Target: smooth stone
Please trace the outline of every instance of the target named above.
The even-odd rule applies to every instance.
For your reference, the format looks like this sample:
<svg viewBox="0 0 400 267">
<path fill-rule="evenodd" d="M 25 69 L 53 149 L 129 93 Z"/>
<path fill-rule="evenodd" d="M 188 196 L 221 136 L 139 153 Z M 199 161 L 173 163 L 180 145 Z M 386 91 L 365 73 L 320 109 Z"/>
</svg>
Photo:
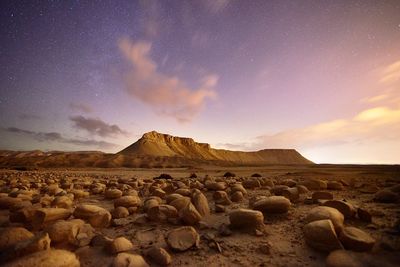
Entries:
<svg viewBox="0 0 400 267">
<path fill-rule="evenodd" d="M 290 208 L 291 204 L 290 200 L 285 197 L 281 196 L 271 196 L 260 200 L 255 203 L 254 202 L 253 208 L 254 210 L 258 210 L 262 212 L 267 214 L 280 213 L 284 213 L 288 212 L 289 208 Z"/>
<path fill-rule="evenodd" d="M 367 251 L 371 250 L 375 243 L 375 239 L 371 237 L 368 233 L 365 232 L 360 229 L 353 227 L 344 227 L 344 228 L 341 233 L 340 232 L 339 238 L 345 248 L 348 249 L 361 252 L 363 251 Z"/>
<path fill-rule="evenodd" d="M 337 249 L 341 249 L 343 248 L 336 234 L 332 221 L 328 219 L 321 220 L 313 221 L 305 225 L 303 231 L 304 229 L 305 239 L 307 244 L 317 250 L 326 251 L 332 251 Z"/>
<path fill-rule="evenodd" d="M 229 213 L 230 228 L 233 229 L 238 229 L 253 233 L 257 230 L 262 231 L 264 228 L 264 217 L 262 212 L 248 209 L 237 209 L 239 210 L 234 210 Z"/>
<path fill-rule="evenodd" d="M 305 222 L 308 223 L 315 221 L 321 220 L 328 219 L 331 221 L 334 226 L 336 233 L 340 233 L 343 227 L 344 220 L 344 216 L 341 212 L 334 208 L 323 206 L 319 206 L 310 210 L 305 219 Z"/>
<path fill-rule="evenodd" d="M 198 246 L 200 241 L 200 237 L 196 230 L 193 227 L 189 226 L 184 226 L 176 229 L 172 230 L 167 234 L 166 238 L 166 242 L 170 248 L 176 251 L 182 252 L 187 250 L 195 246 L 197 247 Z"/>
</svg>

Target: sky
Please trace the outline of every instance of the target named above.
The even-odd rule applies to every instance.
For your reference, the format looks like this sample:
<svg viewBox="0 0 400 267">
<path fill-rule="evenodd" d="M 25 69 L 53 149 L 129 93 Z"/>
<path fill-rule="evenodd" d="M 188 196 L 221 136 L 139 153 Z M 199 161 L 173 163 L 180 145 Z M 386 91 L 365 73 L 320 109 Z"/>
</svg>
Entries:
<svg viewBox="0 0 400 267">
<path fill-rule="evenodd" d="M 152 130 L 177 136 L 191 137 L 200 142 L 206 142 L 217 148 L 248 151 L 269 148 L 294 148 L 311 160 L 318 163 L 359 163 L 400 164 L 400 1 L 304 0 L 300 1 L 230 0 L 171 1 L 165 0 L 127 1 L 0 1 L 0 149 L 21 150 L 97 150 L 114 153 L 133 143 L 144 133 Z"/>
</svg>

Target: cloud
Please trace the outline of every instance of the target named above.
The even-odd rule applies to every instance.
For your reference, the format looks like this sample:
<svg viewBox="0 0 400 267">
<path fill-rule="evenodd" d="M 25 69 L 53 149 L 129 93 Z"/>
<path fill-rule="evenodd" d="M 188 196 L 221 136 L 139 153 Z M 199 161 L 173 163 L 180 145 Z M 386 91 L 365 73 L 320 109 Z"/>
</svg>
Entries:
<svg viewBox="0 0 400 267">
<path fill-rule="evenodd" d="M 161 27 L 160 23 L 159 23 L 162 11 L 162 7 L 161 5 L 158 1 L 154 0 L 151 1 L 147 0 L 143 0 L 139 2 L 139 6 L 142 12 L 141 26 L 143 30 L 144 34 L 147 38 L 152 38 L 158 35 L 160 31 Z"/>
<path fill-rule="evenodd" d="M 202 108 L 207 98 L 214 99 L 217 95 L 214 89 L 218 81 L 218 75 L 205 75 L 200 80 L 200 87 L 193 89 L 186 85 L 184 81 L 175 76 L 168 76 L 162 73 L 157 70 L 157 65 L 150 57 L 151 43 L 143 41 L 133 43 L 127 39 L 122 39 L 119 43 L 119 47 L 124 56 L 129 60 L 133 68 L 126 76 L 126 87 L 129 94 L 146 104 L 152 107 L 156 113 L 163 115 L 170 116 L 176 119 L 180 122 L 187 122 L 192 120 L 199 112 Z"/>
<path fill-rule="evenodd" d="M 400 60 L 398 61 L 397 61 L 384 68 L 382 72 L 382 77 L 380 78 L 380 82 L 383 83 L 392 83 L 400 81 Z"/>
<path fill-rule="evenodd" d="M 107 149 L 117 147 L 117 145 L 109 142 L 95 140 L 85 139 L 79 139 L 67 138 L 63 137 L 60 133 L 54 132 L 38 132 L 27 130 L 22 129 L 14 127 L 10 127 L 3 130 L 16 134 L 21 134 L 29 137 L 37 141 L 42 142 L 56 142 L 75 145 L 96 147 L 102 149 Z"/>
<path fill-rule="evenodd" d="M 41 117 L 37 115 L 33 114 L 32 114 L 23 113 L 19 115 L 18 118 L 22 120 L 36 120 L 41 119 Z"/>
<path fill-rule="evenodd" d="M 220 12 L 225 9 L 228 5 L 230 1 L 231 0 L 205 0 L 202 2 L 206 5 L 205 6 L 211 13 L 216 14 Z"/>
<path fill-rule="evenodd" d="M 73 110 L 76 111 L 86 113 L 91 113 L 93 111 L 92 107 L 86 104 L 80 103 L 70 103 L 69 107 Z"/>
<path fill-rule="evenodd" d="M 128 133 L 127 132 L 123 130 L 118 126 L 114 124 L 112 125 L 105 122 L 100 119 L 96 118 L 86 118 L 82 116 L 73 116 L 69 119 L 74 123 L 74 127 L 81 130 L 84 130 L 93 135 L 97 135 L 103 137 L 107 137 L 121 135 L 125 135 Z"/>
</svg>

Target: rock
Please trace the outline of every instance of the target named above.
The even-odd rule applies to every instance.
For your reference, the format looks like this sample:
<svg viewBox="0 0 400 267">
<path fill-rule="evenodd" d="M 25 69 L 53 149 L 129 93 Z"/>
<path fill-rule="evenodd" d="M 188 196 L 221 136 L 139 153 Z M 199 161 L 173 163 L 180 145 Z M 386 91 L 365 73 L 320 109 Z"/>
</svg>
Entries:
<svg viewBox="0 0 400 267">
<path fill-rule="evenodd" d="M 79 267 L 80 263 L 75 254 L 66 250 L 62 250 L 50 249 L 51 250 L 46 250 L 27 255 L 23 257 L 17 259 L 2 266 L 9 267 L 28 267 L 32 266 L 49 267 Z"/>
<path fill-rule="evenodd" d="M 162 199 L 164 199 L 166 195 L 166 192 L 163 190 L 159 188 L 155 189 L 152 193 L 153 196 L 157 196 L 161 198 Z"/>
<path fill-rule="evenodd" d="M 242 183 L 243 187 L 246 189 L 252 189 L 261 187 L 261 184 L 259 180 L 255 178 L 251 178 L 244 180 Z"/>
<path fill-rule="evenodd" d="M 193 204 L 198 212 L 199 212 L 201 216 L 208 216 L 210 213 L 210 209 L 208 203 L 208 201 L 206 197 L 203 193 L 199 192 L 193 195 L 192 200 Z"/>
<path fill-rule="evenodd" d="M 334 226 L 336 233 L 340 233 L 341 229 L 342 231 L 344 221 L 344 217 L 342 213 L 340 213 L 337 209 L 329 207 L 323 206 L 319 206 L 310 210 L 308 214 L 305 219 L 306 223 L 310 223 L 311 222 L 320 220 L 329 219 L 332 223 Z"/>
<path fill-rule="evenodd" d="M 115 258 L 113 262 L 113 267 L 149 267 L 149 266 L 146 262 L 142 256 L 134 254 L 126 253 L 119 253 Z"/>
<path fill-rule="evenodd" d="M 148 198 L 147 198 L 144 203 L 144 208 L 143 208 L 145 212 L 146 212 L 153 207 L 160 205 L 162 202 L 162 201 L 159 197 L 153 196 Z"/>
<path fill-rule="evenodd" d="M 212 182 L 208 181 L 205 183 L 205 187 L 210 190 L 215 191 L 222 191 L 226 189 L 227 188 L 227 184 L 224 182 Z"/>
<path fill-rule="evenodd" d="M 317 250 L 326 251 L 332 251 L 337 249 L 341 249 L 343 248 L 341 244 L 336 235 L 334 227 L 330 219 L 328 219 L 313 221 L 305 225 L 303 231 L 304 229 L 305 239 L 307 244 Z"/>
<path fill-rule="evenodd" d="M 287 187 L 292 187 L 296 186 L 297 182 L 295 180 L 291 179 L 286 179 L 282 181 L 281 184 L 284 185 L 289 186 Z"/>
<path fill-rule="evenodd" d="M 110 253 L 115 254 L 117 254 L 121 252 L 125 252 L 133 249 L 133 245 L 132 242 L 124 237 L 117 237 L 107 245 L 107 249 Z"/>
<path fill-rule="evenodd" d="M 9 228 L 5 228 L 1 229 L 0 234 L 0 251 L 4 251 L 7 247 L 11 247 L 22 241 L 28 240 L 34 237 L 34 234 L 22 227 L 7 227 Z"/>
<path fill-rule="evenodd" d="M 315 204 L 319 200 L 332 200 L 333 198 L 333 194 L 329 192 L 325 191 L 317 191 L 312 194 L 312 198 Z"/>
<path fill-rule="evenodd" d="M 289 189 L 290 188 L 286 185 L 275 185 L 271 190 L 271 192 L 277 196 L 282 196 L 282 192 L 285 190 Z"/>
<path fill-rule="evenodd" d="M 54 207 L 59 208 L 70 209 L 72 207 L 73 203 L 73 201 L 67 196 L 56 196 L 52 202 L 51 206 Z"/>
<path fill-rule="evenodd" d="M 169 219 L 176 218 L 178 218 L 178 212 L 176 208 L 174 206 L 170 205 L 158 205 L 160 206 L 155 206 L 151 208 L 147 211 L 148 218 L 153 221 L 161 222 L 165 222 Z"/>
<path fill-rule="evenodd" d="M 173 193 L 174 194 L 170 194 L 166 196 L 166 200 L 167 204 L 169 204 L 173 201 L 179 198 L 182 198 L 183 196 L 179 194 Z"/>
<path fill-rule="evenodd" d="M 194 225 L 198 223 L 202 218 L 201 214 L 198 212 L 192 203 L 190 203 L 183 208 L 179 210 L 179 217 L 182 221 L 188 225 Z"/>
<path fill-rule="evenodd" d="M 78 230 L 77 228 L 86 223 L 82 220 L 78 219 L 74 219 L 69 221 L 59 220 L 45 228 L 45 232 L 49 233 L 48 234 L 53 243 L 68 242 L 74 240 Z"/>
<path fill-rule="evenodd" d="M 298 201 L 300 196 L 299 191 L 297 187 L 293 187 L 293 188 L 284 189 L 282 192 L 282 196 L 286 197 L 288 199 L 293 203 L 297 202 Z"/>
<path fill-rule="evenodd" d="M 372 216 L 366 209 L 362 208 L 358 208 L 357 210 L 357 214 L 359 219 L 365 222 L 369 222 L 368 223 L 372 222 Z"/>
<path fill-rule="evenodd" d="M 200 237 L 196 230 L 193 227 L 189 226 L 183 226 L 185 227 L 180 227 L 169 232 L 166 237 L 166 242 L 170 248 L 176 251 L 182 252 L 187 250 L 193 247 L 198 247 L 200 241 Z"/>
<path fill-rule="evenodd" d="M 184 197 L 176 199 L 169 203 L 170 205 L 175 207 L 178 211 L 185 207 L 191 203 L 191 201 L 189 197 Z"/>
<path fill-rule="evenodd" d="M 387 189 L 384 189 L 379 191 L 375 194 L 374 201 L 382 203 L 393 203 L 397 201 L 398 199 L 398 195 L 395 193 Z"/>
<path fill-rule="evenodd" d="M 96 234 L 92 239 L 90 245 L 96 247 L 108 247 L 111 243 L 114 240 L 110 238 L 101 234 Z"/>
<path fill-rule="evenodd" d="M 128 216 L 129 216 L 129 212 L 127 208 L 120 206 L 116 208 L 110 213 L 112 214 L 112 218 L 116 219 L 125 218 Z"/>
<path fill-rule="evenodd" d="M 310 191 L 303 185 L 296 185 L 296 187 L 298 190 L 299 194 L 306 194 Z"/>
<path fill-rule="evenodd" d="M 158 265 L 165 266 L 171 264 L 172 260 L 172 258 L 170 254 L 164 249 L 160 247 L 154 246 L 151 247 L 151 248 L 146 251 L 147 256 Z"/>
<path fill-rule="evenodd" d="M 327 182 L 327 189 L 330 190 L 343 190 L 344 187 L 342 183 L 335 181 L 331 181 Z"/>
<path fill-rule="evenodd" d="M 225 191 L 217 191 L 213 194 L 213 198 L 216 204 L 226 205 L 230 205 L 232 203 L 227 194 Z"/>
<path fill-rule="evenodd" d="M 8 248 L 1 251 L 0 262 L 4 262 L 36 252 L 50 249 L 50 239 L 47 233 L 41 233 L 27 240 L 20 241 L 13 246 Z"/>
<path fill-rule="evenodd" d="M 328 200 L 323 203 L 323 206 L 326 206 L 334 208 L 338 210 L 343 214 L 346 219 L 353 218 L 355 215 L 356 210 L 355 210 L 354 206 L 347 202 L 338 200 Z"/>
<path fill-rule="evenodd" d="M 286 213 L 289 209 L 291 205 L 290 201 L 285 197 L 281 196 L 271 196 L 260 200 L 255 203 L 254 202 L 253 208 L 254 210 L 258 210 L 266 214 L 282 213 Z"/>
<path fill-rule="evenodd" d="M 367 251 L 371 250 L 375 243 L 375 239 L 374 239 L 367 233 L 357 228 L 353 227 L 344 227 L 344 228 L 341 233 L 340 232 L 339 238 L 345 248 L 348 249 L 356 251 Z"/>
<path fill-rule="evenodd" d="M 216 213 L 220 213 L 225 212 L 225 206 L 217 204 L 215 206 L 215 211 Z"/>
<path fill-rule="evenodd" d="M 108 267 L 112 266 L 112 263 L 115 257 L 114 256 L 107 253 L 104 253 L 104 251 L 102 247 L 94 246 L 96 247 L 89 246 L 85 246 L 80 248 L 74 251 L 80 262 L 81 266 L 82 267 L 89 267 L 93 266 L 100 267 Z"/>
<path fill-rule="evenodd" d="M 247 195 L 247 191 L 243 186 L 242 184 L 238 183 L 235 184 L 230 187 L 230 190 L 232 194 L 237 191 L 240 191 L 243 195 Z"/>
<path fill-rule="evenodd" d="M 121 190 L 117 189 L 109 189 L 105 191 L 104 195 L 106 199 L 113 199 L 120 198 L 122 196 L 123 192 Z"/>
<path fill-rule="evenodd" d="M 128 208 L 133 206 L 134 207 L 140 206 L 141 202 L 140 198 L 137 196 L 129 195 L 127 196 L 123 196 L 119 198 L 114 200 L 114 207 L 122 206 Z"/>
<path fill-rule="evenodd" d="M 244 200 L 244 197 L 242 192 L 241 191 L 237 191 L 233 193 L 230 198 L 233 202 L 240 202 Z"/>
<path fill-rule="evenodd" d="M 327 189 L 327 184 L 326 182 L 319 179 L 309 179 L 298 183 L 299 185 L 303 185 L 303 186 L 307 187 L 308 190 L 323 190 Z"/>
<path fill-rule="evenodd" d="M 110 225 L 111 217 L 112 217 L 110 213 L 105 209 L 101 207 L 95 205 L 85 204 L 80 204 L 75 209 L 73 214 L 75 218 L 77 218 L 85 220 L 90 223 L 93 227 L 98 228 L 107 227 Z"/>
<path fill-rule="evenodd" d="M 35 211 L 32 220 L 32 225 L 34 229 L 41 229 L 50 223 L 59 220 L 64 220 L 70 217 L 71 213 L 71 210 L 62 208 L 41 208 L 36 210 Z"/>
<path fill-rule="evenodd" d="M 264 229 L 264 217 L 262 213 L 263 212 L 253 210 L 245 209 L 237 209 L 239 210 L 234 210 L 229 213 L 230 227 L 232 229 L 238 229 L 243 230 L 247 232 L 255 233 L 256 230 L 263 231 Z"/>
<path fill-rule="evenodd" d="M 21 202 L 22 202 L 22 200 L 18 198 L 10 197 L 6 196 L 4 197 L 0 197 L 0 209 L 13 209 L 13 207 Z"/>
</svg>

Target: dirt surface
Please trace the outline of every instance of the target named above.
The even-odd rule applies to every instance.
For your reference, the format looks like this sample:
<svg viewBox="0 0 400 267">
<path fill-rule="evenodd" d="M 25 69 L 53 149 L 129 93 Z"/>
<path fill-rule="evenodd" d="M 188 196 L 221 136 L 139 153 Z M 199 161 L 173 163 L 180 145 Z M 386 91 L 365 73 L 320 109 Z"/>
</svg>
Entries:
<svg viewBox="0 0 400 267">
<path fill-rule="evenodd" d="M 94 204 L 112 212 L 115 199 L 105 199 L 104 193 L 96 194 L 91 193 L 90 185 L 95 182 L 103 183 L 109 188 L 117 188 L 126 181 L 140 181 L 139 186 L 134 188 L 143 202 L 151 193 L 147 189 L 154 182 L 153 178 L 163 173 L 167 173 L 173 177 L 172 181 L 166 179 L 165 184 L 172 184 L 177 181 L 182 181 L 190 186 L 197 180 L 204 185 L 206 180 L 226 181 L 228 185 L 248 179 L 252 174 L 257 173 L 272 180 L 275 186 L 287 183 L 291 179 L 297 184 L 312 179 L 319 179 L 323 181 L 338 181 L 343 185 L 343 189 L 337 190 L 322 189 L 333 194 L 334 199 L 346 201 L 356 207 L 361 207 L 372 215 L 372 222 L 363 221 L 357 217 L 345 219 L 345 226 L 354 226 L 364 231 L 377 240 L 371 251 L 362 253 L 371 254 L 382 261 L 383 266 L 397 263 L 400 259 L 400 219 L 399 190 L 393 189 L 400 185 L 400 166 L 317 165 L 299 166 L 283 166 L 222 168 L 218 167 L 181 169 L 52 169 L 33 171 L 0 170 L 2 197 L 21 189 L 30 190 L 44 197 L 46 186 L 53 183 L 59 184 L 62 179 L 74 182 L 80 190 L 90 192 L 88 196 L 74 200 L 72 209 L 83 203 Z M 158 266 L 146 253 L 147 249 L 155 245 L 165 248 L 172 258 L 171 266 L 324 266 L 328 252 L 322 252 L 309 247 L 305 241 L 303 230 L 308 212 L 321 203 L 310 203 L 309 198 L 315 190 L 300 195 L 300 198 L 292 203 L 287 213 L 279 214 L 264 214 L 265 229 L 260 233 L 252 233 L 228 229 L 226 234 L 221 231 L 221 225 L 229 225 L 229 212 L 239 208 L 249 209 L 249 200 L 256 196 L 268 196 L 274 193 L 273 187 L 262 186 L 252 189 L 247 188 L 243 200 L 226 205 L 226 212 L 215 213 L 214 191 L 207 189 L 200 190 L 207 198 L 211 213 L 193 226 L 200 235 L 199 245 L 183 252 L 175 252 L 166 244 L 165 237 L 169 231 L 185 225 L 181 220 L 171 220 L 167 222 L 160 222 L 142 219 L 146 216 L 142 206 L 127 217 L 119 220 L 127 224 L 118 226 L 113 223 L 109 227 L 96 228 L 96 233 L 106 236 L 112 239 L 122 236 L 130 240 L 134 246 L 130 253 L 142 255 L 150 266 Z M 81 266 L 110 266 L 115 257 L 102 248 L 90 246 L 83 247 L 52 243 L 50 247 L 66 249 L 78 255 Z M 0 210 L 0 223 L 3 228 L 14 226 L 23 226 L 37 235 L 40 230 L 29 229 L 29 223 L 11 223 L 7 217 L 15 210 L 4 208 Z M 388 203 L 380 203 L 373 199 L 377 191 L 385 188 L 395 192 L 397 199 Z M 222 176 L 228 171 L 234 173 L 236 177 L 226 178 Z M 26 188 L 26 184 L 20 182 L 25 180 L 30 181 L 30 188 Z M 191 173 L 196 173 L 197 178 L 188 179 Z M 125 186 L 121 191 L 126 192 L 130 189 Z M 31 186 L 40 182 L 40 186 Z M 68 192 L 71 188 L 63 190 Z M 13 185 L 10 181 L 16 181 Z"/>
</svg>

